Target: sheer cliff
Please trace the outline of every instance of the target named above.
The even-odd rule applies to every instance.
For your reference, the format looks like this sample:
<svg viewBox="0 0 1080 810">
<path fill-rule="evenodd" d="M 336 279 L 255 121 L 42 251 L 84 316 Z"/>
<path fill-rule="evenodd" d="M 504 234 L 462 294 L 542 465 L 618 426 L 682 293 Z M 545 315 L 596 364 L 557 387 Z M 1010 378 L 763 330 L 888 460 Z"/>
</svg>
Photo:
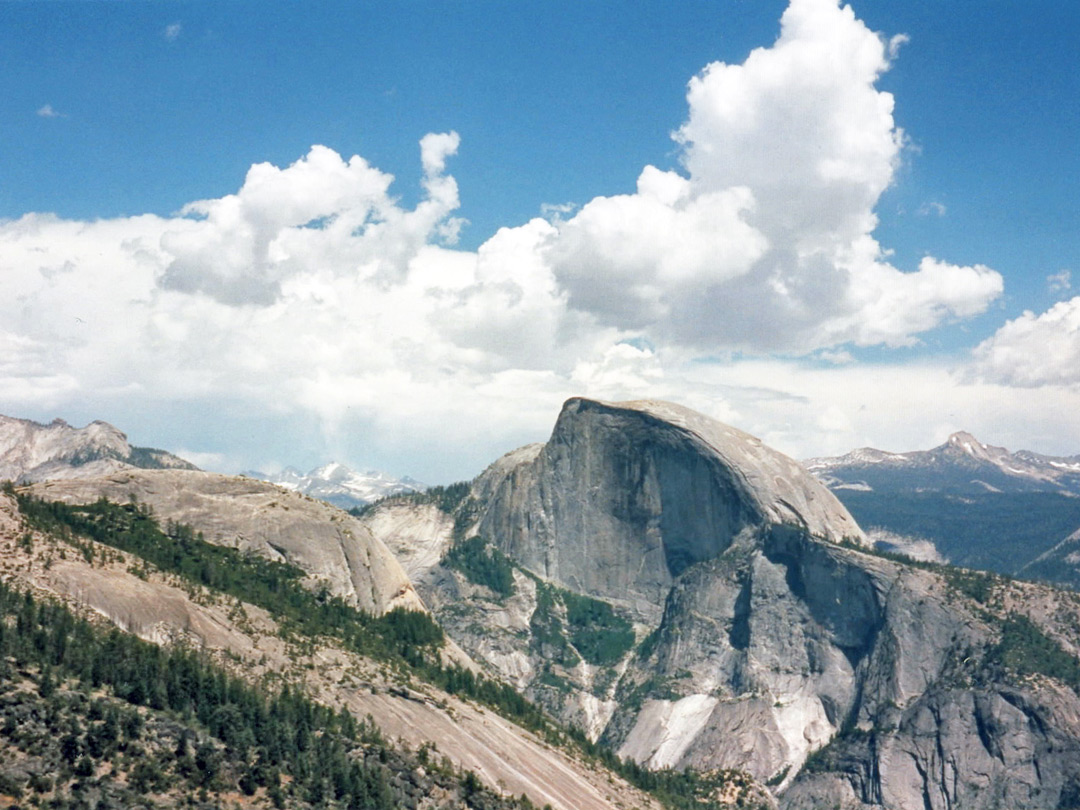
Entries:
<svg viewBox="0 0 1080 810">
<path fill-rule="evenodd" d="M 60 418 L 47 425 L 0 415 L 0 480 L 25 481 L 38 481 L 47 479 L 91 477 L 129 468 L 172 469 L 197 469 L 194 465 L 166 451 L 149 448 L 132 446 L 123 432 L 103 421 L 95 421 L 82 428 L 74 428 Z"/>
<path fill-rule="evenodd" d="M 782 805 L 910 808 L 1069 807 L 1080 794 L 1080 703 L 1074 690 L 1080 683 L 1080 617 L 1075 595 L 956 569 L 883 558 L 864 545 L 860 530 L 840 503 L 797 464 L 749 436 L 680 407 L 658 402 L 610 403 L 568 400 L 548 442 L 509 453 L 478 478 L 450 520 L 433 505 L 400 501 L 377 508 L 364 519 L 407 563 L 421 594 L 452 635 L 473 656 L 594 737 L 649 768 L 741 768 L 773 786 Z"/>
<path fill-rule="evenodd" d="M 652 401 L 611 404 L 577 398 L 566 402 L 549 441 L 532 454 L 510 457 L 484 474 L 476 486 L 485 508 L 477 530 L 525 568 L 569 588 L 621 604 L 643 618 L 656 618 L 675 579 L 693 564 L 716 557 L 736 542 L 747 541 L 768 525 L 791 525 L 829 540 L 861 538 L 861 531 L 838 500 L 791 459 L 768 448 L 755 438 L 675 404 Z"/>
</svg>

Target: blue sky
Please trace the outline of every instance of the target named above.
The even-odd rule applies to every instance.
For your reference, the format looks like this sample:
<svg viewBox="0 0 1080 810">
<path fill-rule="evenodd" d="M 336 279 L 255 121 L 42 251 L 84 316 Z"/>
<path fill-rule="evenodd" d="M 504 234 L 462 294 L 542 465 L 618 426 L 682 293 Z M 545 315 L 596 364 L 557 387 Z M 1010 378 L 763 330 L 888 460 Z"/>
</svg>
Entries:
<svg viewBox="0 0 1080 810">
<path fill-rule="evenodd" d="M 904 450 L 941 441 L 948 429 L 968 428 L 988 441 L 1056 453 L 1080 453 L 1075 289 L 1080 222 L 1077 198 L 1080 73 L 1074 65 L 1080 10 L 1065 2 L 866 2 L 852 4 L 857 23 L 828 0 L 800 0 L 786 18 L 796 47 L 836 36 L 824 54 L 880 46 L 881 65 L 802 76 L 776 47 L 784 1 L 717 0 L 693 3 L 0 3 L 0 284 L 9 287 L 0 333 L 9 361 L 0 368 L 0 412 L 36 419 L 112 420 L 141 443 L 165 446 L 222 469 L 341 460 L 440 481 L 466 476 L 518 441 L 543 439 L 564 395 L 675 398 L 760 435 L 796 456 L 840 451 L 864 443 Z M 300 212 L 391 232 L 363 249 L 326 233 L 299 244 Z M 864 140 L 865 154 L 841 168 L 843 193 L 819 184 L 812 156 Z M 774 53 L 724 85 L 717 72 L 688 109 L 687 83 L 713 62 L 742 66 L 754 48 Z M 92 303 L 111 322 L 107 331 L 73 334 L 70 321 Z M 244 181 L 256 163 L 287 170 L 269 195 Z M 658 220 L 643 201 L 662 199 L 668 230 L 627 240 Z M 748 105 L 718 123 L 706 111 L 715 105 Z M 431 142 L 425 167 L 418 142 L 431 132 L 455 139 Z M 886 121 L 874 112 L 884 93 L 896 101 Z M 374 175 L 342 169 L 355 154 Z M 470 412 L 479 400 L 489 415 L 480 426 Z M 814 200 L 840 213 L 818 218 Z M 772 175 L 790 161 L 792 181 Z"/>
</svg>

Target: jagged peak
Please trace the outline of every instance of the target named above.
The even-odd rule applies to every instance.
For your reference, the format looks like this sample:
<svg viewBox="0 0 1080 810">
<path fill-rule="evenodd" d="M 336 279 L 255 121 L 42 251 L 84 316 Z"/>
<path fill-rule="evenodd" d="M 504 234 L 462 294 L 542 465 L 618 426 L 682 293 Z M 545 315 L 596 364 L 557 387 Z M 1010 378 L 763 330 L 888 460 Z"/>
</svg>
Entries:
<svg viewBox="0 0 1080 810">
<path fill-rule="evenodd" d="M 975 436 L 968 432 L 964 431 L 957 431 L 950 435 L 946 441 L 946 445 L 964 450 L 970 454 L 979 456 L 989 449 L 987 445 L 978 440 Z"/>
<path fill-rule="evenodd" d="M 95 420 L 80 428 L 75 427 L 59 416 L 47 424 L 20 418 L 0 415 L 0 477 L 15 480 L 39 480 L 100 474 L 108 469 L 135 467 L 158 467 L 184 469 L 196 469 L 194 465 L 166 451 L 130 445 L 126 434 L 105 420 Z"/>
<path fill-rule="evenodd" d="M 971 433 L 964 431 L 959 431 L 951 434 L 941 449 L 949 449 L 954 452 L 958 452 L 977 460 L 994 464 L 999 464 L 1012 458 L 1013 454 L 1005 448 L 988 445 L 980 441 Z"/>
<path fill-rule="evenodd" d="M 308 476 L 314 478 L 319 478 L 329 480 L 336 480 L 345 478 L 355 473 L 352 469 L 341 463 L 333 460 L 308 472 Z"/>
</svg>

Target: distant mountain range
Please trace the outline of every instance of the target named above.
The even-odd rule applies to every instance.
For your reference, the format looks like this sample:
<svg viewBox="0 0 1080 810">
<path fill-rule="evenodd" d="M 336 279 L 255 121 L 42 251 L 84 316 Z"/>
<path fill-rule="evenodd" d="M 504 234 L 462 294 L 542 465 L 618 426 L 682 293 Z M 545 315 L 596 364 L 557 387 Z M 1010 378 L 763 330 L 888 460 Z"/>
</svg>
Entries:
<svg viewBox="0 0 1080 810">
<path fill-rule="evenodd" d="M 331 462 L 304 474 L 294 467 L 287 467 L 277 474 L 268 474 L 256 471 L 247 471 L 242 475 L 273 483 L 285 488 L 326 501 L 344 509 L 364 506 L 386 496 L 426 490 L 426 485 L 409 477 L 397 478 L 376 470 L 358 472 L 341 463 Z"/>
<path fill-rule="evenodd" d="M 1023 450 L 1015 452 L 981 442 L 969 433 L 959 431 L 932 450 L 895 453 L 865 447 L 838 457 L 806 460 L 804 466 L 835 493 L 865 530 L 881 547 L 928 558 L 944 557 L 955 564 L 1048 581 L 1080 589 L 1080 487 L 1080 456 L 1054 457 Z M 928 551 L 926 543 L 932 543 L 937 552 Z"/>
<path fill-rule="evenodd" d="M 275 476 L 282 484 L 184 469 L 134 469 L 134 463 L 186 464 L 162 451 L 139 451 L 112 426 L 6 422 L 0 460 L 33 485 L 0 487 L 0 662 L 12 663 L 0 710 L 10 720 L 0 738 L 0 806 L 49 793 L 91 806 L 127 806 L 150 792 L 161 808 L 179 806 L 193 791 L 285 804 L 297 810 L 318 806 L 591 810 L 662 806 L 620 778 L 654 790 L 664 807 L 735 806 L 778 810 L 922 808 L 1058 810 L 1079 805 L 1080 783 L 1080 601 L 1076 594 L 945 566 L 914 565 L 876 553 L 837 495 L 911 535 L 931 537 L 958 563 L 982 555 L 989 567 L 1061 578 L 1080 555 L 1080 516 L 1080 496 L 1058 491 L 1004 491 L 989 478 L 990 467 L 1024 470 L 970 437 L 959 436 L 928 465 L 951 487 L 977 479 L 995 488 L 966 493 L 899 484 L 860 475 L 858 488 L 827 489 L 800 465 L 746 434 L 675 404 L 655 401 L 609 403 L 577 398 L 566 401 L 548 442 L 511 450 L 469 484 L 439 488 L 421 497 L 389 498 L 356 517 L 300 492 L 367 499 L 420 485 L 335 464 Z M 247 698 L 220 674 L 193 669 L 195 661 L 222 661 L 264 694 Z M 171 659 L 121 638 L 121 632 L 206 655 Z M 102 625 L 103 633 L 83 632 L 53 605 L 61 602 Z M 328 706 L 320 715 L 297 702 L 304 693 Z M 185 729 L 182 724 L 204 716 L 228 720 Z M 257 751 L 277 751 L 268 777 Z M 46 715 L 62 710 L 59 734 Z"/>
<path fill-rule="evenodd" d="M 1023 450 L 1013 453 L 1004 448 L 984 444 L 969 433 L 959 432 L 952 434 L 944 444 L 930 450 L 901 453 L 893 453 L 870 448 L 861 448 L 839 457 L 810 459 L 804 462 L 806 469 L 835 491 L 852 490 L 888 492 L 946 492 L 954 494 L 978 494 L 990 492 L 1047 492 L 1080 494 L 1080 456 L 1054 457 Z"/>
</svg>

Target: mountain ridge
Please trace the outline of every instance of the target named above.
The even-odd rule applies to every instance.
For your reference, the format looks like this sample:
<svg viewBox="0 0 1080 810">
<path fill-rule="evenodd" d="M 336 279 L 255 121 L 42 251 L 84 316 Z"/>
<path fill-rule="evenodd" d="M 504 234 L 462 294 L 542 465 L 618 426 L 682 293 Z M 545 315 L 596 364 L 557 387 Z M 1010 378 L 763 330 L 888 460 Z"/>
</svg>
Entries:
<svg viewBox="0 0 1080 810">
<path fill-rule="evenodd" d="M 931 449 L 896 453 L 869 447 L 859 448 L 841 456 L 812 458 L 803 462 L 805 468 L 832 489 L 896 491 L 942 490 L 957 493 L 1046 491 L 1080 495 L 1080 455 L 1064 457 L 1048 456 L 1024 450 L 1014 453 L 1004 448 L 983 443 L 966 431 L 952 433 L 943 444 Z"/>
<path fill-rule="evenodd" d="M 29 485 L 28 491 L 41 498 L 71 504 L 89 504 L 102 497 L 117 503 L 135 502 L 148 506 L 160 519 L 185 524 L 202 533 L 209 542 L 293 564 L 305 571 L 314 585 L 325 585 L 330 593 L 369 611 L 380 614 L 397 607 L 425 609 L 395 557 L 351 516 L 330 505 L 264 481 L 191 470 L 131 470 L 100 477 L 45 481 Z"/>
<path fill-rule="evenodd" d="M 325 637 L 296 638 L 282 618 L 261 607 L 191 584 L 128 553 L 87 539 L 47 532 L 27 525 L 13 495 L 0 491 L 0 563 L 7 583 L 52 600 L 60 600 L 96 622 L 107 622 L 155 644 L 188 646 L 202 652 L 256 685 L 285 684 L 327 705 L 338 715 L 348 711 L 358 723 L 375 723 L 388 740 L 406 752 L 417 751 L 421 759 L 398 785 L 422 784 L 425 772 L 453 767 L 470 770 L 493 790 L 523 809 L 549 803 L 561 810 L 614 810 L 628 806 L 660 810 L 657 802 L 594 764 L 585 763 L 539 741 L 536 736 L 493 711 L 359 655 Z M 427 810 L 446 807 L 446 797 L 433 796 L 411 807 Z M 536 803 L 514 802 L 513 797 L 527 794 Z M 489 807 L 475 796 L 467 806 Z M 286 808 L 303 806 L 288 802 Z"/>
<path fill-rule="evenodd" d="M 81 428 L 75 428 L 59 417 L 47 425 L 30 420 L 0 415 L 0 479 L 18 482 L 56 478 L 91 477 L 130 468 L 198 470 L 195 465 L 167 451 L 130 445 L 124 433 L 107 422 L 96 420 Z"/>
<path fill-rule="evenodd" d="M 1015 452 L 982 442 L 969 432 L 953 433 L 944 444 L 930 450 L 894 453 L 863 447 L 838 457 L 813 459 L 804 462 L 809 472 L 828 486 L 883 548 L 900 551 L 933 547 L 928 556 L 940 555 L 960 565 L 1052 582 L 1075 589 L 1080 588 L 1080 542 L 1080 456 L 1048 456 L 1024 450 Z"/>
<path fill-rule="evenodd" d="M 326 501 L 343 509 L 360 508 L 368 505 L 380 498 L 424 490 L 427 486 L 408 476 L 398 478 L 377 470 L 357 471 L 335 460 L 304 473 L 292 466 L 287 466 L 278 473 L 270 474 L 252 470 L 243 472 L 244 476 L 270 482 L 288 489 Z"/>
<path fill-rule="evenodd" d="M 781 808 L 919 808 L 1065 807 L 1080 779 L 1080 699 L 1072 689 L 1080 632 L 1073 595 L 1038 586 L 873 553 L 843 506 L 793 460 L 758 451 L 758 440 L 668 403 L 604 403 L 575 397 L 567 402 L 547 443 L 521 448 L 502 457 L 472 483 L 470 493 L 441 516 L 438 504 L 405 498 L 379 504 L 361 518 L 407 561 L 418 590 L 448 632 L 476 660 L 609 747 L 647 768 L 743 769 L 772 787 Z M 628 645 L 600 651 L 590 645 L 599 633 L 622 633 L 633 627 Z M 813 514 L 841 516 L 823 531 Z"/>
<path fill-rule="evenodd" d="M 193 542 L 169 523 L 183 521 L 234 555 L 250 552 L 318 574 L 304 605 L 327 597 L 319 582 L 342 584 L 334 593 L 375 614 L 401 596 L 427 605 L 449 636 L 487 671 L 513 684 L 602 746 L 657 774 L 689 766 L 704 774 L 745 773 L 773 792 L 762 801 L 790 810 L 839 805 L 848 810 L 1027 808 L 1061 810 L 1080 798 L 1080 599 L 1048 587 L 874 553 L 843 503 L 799 465 L 755 438 L 675 404 L 650 401 L 621 403 L 568 399 L 547 442 L 504 454 L 473 482 L 383 501 L 357 519 L 306 496 L 263 482 L 184 470 L 123 470 L 90 480 L 57 480 L 4 490 L 0 502 L 3 578 L 53 594 L 159 643 L 200 638 L 253 677 L 282 669 L 330 704 L 373 715 L 415 749 L 431 741 L 488 781 L 566 808 L 640 806 L 611 775 L 537 744 L 538 739 L 439 688 L 333 646 L 334 634 L 295 640 L 266 608 L 180 583 L 171 568 L 158 571 L 124 551 L 35 527 L 16 499 L 29 494 L 101 509 L 161 520 L 162 542 Z M 992 449 L 959 435 L 953 450 L 981 463 Z"/>
</svg>

